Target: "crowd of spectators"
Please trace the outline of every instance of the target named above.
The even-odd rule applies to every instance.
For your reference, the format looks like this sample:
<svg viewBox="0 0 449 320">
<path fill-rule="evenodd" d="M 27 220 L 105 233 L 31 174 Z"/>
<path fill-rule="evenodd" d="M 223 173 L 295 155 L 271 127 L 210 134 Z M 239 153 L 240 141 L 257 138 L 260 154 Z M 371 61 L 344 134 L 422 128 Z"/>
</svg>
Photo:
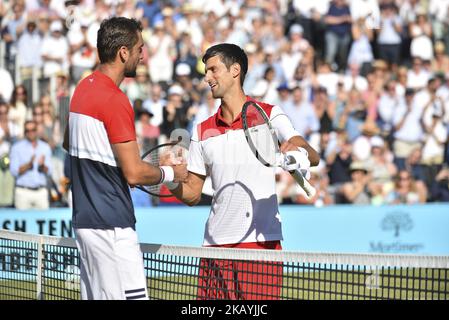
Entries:
<svg viewBox="0 0 449 320">
<path fill-rule="evenodd" d="M 135 109 L 138 142 L 142 150 L 166 141 L 175 129 L 190 129 L 217 111 L 219 101 L 214 100 L 206 83 L 202 80 L 205 70 L 200 58 L 208 47 L 219 42 L 235 43 L 245 49 L 249 59 L 249 67 L 244 86 L 245 92 L 256 99 L 281 106 L 297 129 L 321 155 L 320 166 L 312 168 L 311 181 L 319 191 L 313 199 L 307 199 L 288 173 L 277 174 L 278 198 L 281 203 L 313 204 L 319 206 L 342 203 L 381 205 L 403 203 L 411 204 L 449 200 L 448 140 L 449 128 L 449 0 L 137 0 L 5 0 L 0 3 L 0 23 L 2 47 L 0 74 L 0 206 L 14 206 L 15 184 L 36 192 L 46 178 L 51 205 L 60 205 L 67 197 L 68 168 L 64 166 L 65 154 L 61 147 L 68 105 L 60 103 L 59 98 L 69 98 L 76 84 L 93 70 L 98 63 L 96 52 L 96 34 L 102 19 L 116 15 L 136 18 L 142 22 L 145 45 L 143 63 L 138 66 L 136 79 L 125 79 L 121 86 Z M 32 152 L 21 152 L 19 157 L 12 154 L 16 144 L 33 145 L 26 130 L 35 129 L 44 149 L 50 147 L 53 159 L 39 158 Z M 133 191 L 136 203 L 151 205 L 151 201 Z M 39 87 L 24 85 L 26 80 L 36 76 L 38 69 Z M 50 91 L 52 79 L 56 79 L 56 94 Z M 40 93 L 36 99 L 30 99 L 30 89 Z M 213 190 L 203 190 L 209 197 Z"/>
</svg>

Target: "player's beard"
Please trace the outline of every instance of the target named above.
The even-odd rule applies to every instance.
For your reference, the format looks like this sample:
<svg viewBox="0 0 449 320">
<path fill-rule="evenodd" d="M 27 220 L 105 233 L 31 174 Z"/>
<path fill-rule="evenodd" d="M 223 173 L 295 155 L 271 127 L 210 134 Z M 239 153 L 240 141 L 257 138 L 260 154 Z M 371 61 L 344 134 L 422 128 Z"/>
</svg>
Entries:
<svg viewBox="0 0 449 320">
<path fill-rule="evenodd" d="M 125 77 L 135 78 L 136 76 L 136 74 L 137 64 L 135 65 L 131 68 L 127 69 L 128 68 L 125 68 L 125 72 L 124 73 Z"/>
<path fill-rule="evenodd" d="M 125 77 L 135 78 L 136 76 L 136 69 L 132 70 L 125 70 Z"/>
</svg>

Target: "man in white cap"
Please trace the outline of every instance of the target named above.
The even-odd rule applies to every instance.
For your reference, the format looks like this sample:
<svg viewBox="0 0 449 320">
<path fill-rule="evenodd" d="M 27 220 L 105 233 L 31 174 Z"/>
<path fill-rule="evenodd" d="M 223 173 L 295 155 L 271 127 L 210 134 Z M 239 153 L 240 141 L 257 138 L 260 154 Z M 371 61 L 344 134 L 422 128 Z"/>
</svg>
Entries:
<svg viewBox="0 0 449 320">
<path fill-rule="evenodd" d="M 56 74 L 61 71 L 68 72 L 69 64 L 68 58 L 69 50 L 69 46 L 67 40 L 63 35 L 63 26 L 61 20 L 54 20 L 50 25 L 50 35 L 42 40 L 41 56 L 44 63 L 44 77 L 50 77 Z"/>
</svg>

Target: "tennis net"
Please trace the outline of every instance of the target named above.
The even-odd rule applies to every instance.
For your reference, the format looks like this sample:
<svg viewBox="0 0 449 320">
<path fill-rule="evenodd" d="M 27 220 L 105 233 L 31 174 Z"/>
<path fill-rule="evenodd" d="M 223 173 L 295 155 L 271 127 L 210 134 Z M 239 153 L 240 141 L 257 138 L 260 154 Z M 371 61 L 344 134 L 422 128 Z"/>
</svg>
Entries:
<svg viewBox="0 0 449 320">
<path fill-rule="evenodd" d="M 186 247 L 151 244 L 141 244 L 147 279 L 149 298 L 154 299 L 183 300 L 212 299 L 311 299 L 341 300 L 354 299 L 402 299 L 449 300 L 449 256 L 426 256 L 404 255 L 312 253 L 266 250 Z M 80 299 L 79 262 L 78 252 L 74 239 L 35 235 L 11 231 L 0 230 L 0 299 Z"/>
</svg>

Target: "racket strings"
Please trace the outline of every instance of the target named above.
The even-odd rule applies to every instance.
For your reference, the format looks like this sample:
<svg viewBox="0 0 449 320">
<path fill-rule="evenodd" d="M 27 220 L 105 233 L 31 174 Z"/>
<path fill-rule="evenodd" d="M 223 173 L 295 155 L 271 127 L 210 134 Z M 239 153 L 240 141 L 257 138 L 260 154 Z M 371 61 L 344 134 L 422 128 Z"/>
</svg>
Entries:
<svg viewBox="0 0 449 320">
<path fill-rule="evenodd" d="M 267 116 L 261 108 L 253 104 L 246 106 L 244 121 L 245 132 L 250 146 L 254 154 L 259 161 L 266 166 L 276 166 L 278 161 L 278 153 L 277 138 L 274 131 L 269 124 Z"/>
</svg>

